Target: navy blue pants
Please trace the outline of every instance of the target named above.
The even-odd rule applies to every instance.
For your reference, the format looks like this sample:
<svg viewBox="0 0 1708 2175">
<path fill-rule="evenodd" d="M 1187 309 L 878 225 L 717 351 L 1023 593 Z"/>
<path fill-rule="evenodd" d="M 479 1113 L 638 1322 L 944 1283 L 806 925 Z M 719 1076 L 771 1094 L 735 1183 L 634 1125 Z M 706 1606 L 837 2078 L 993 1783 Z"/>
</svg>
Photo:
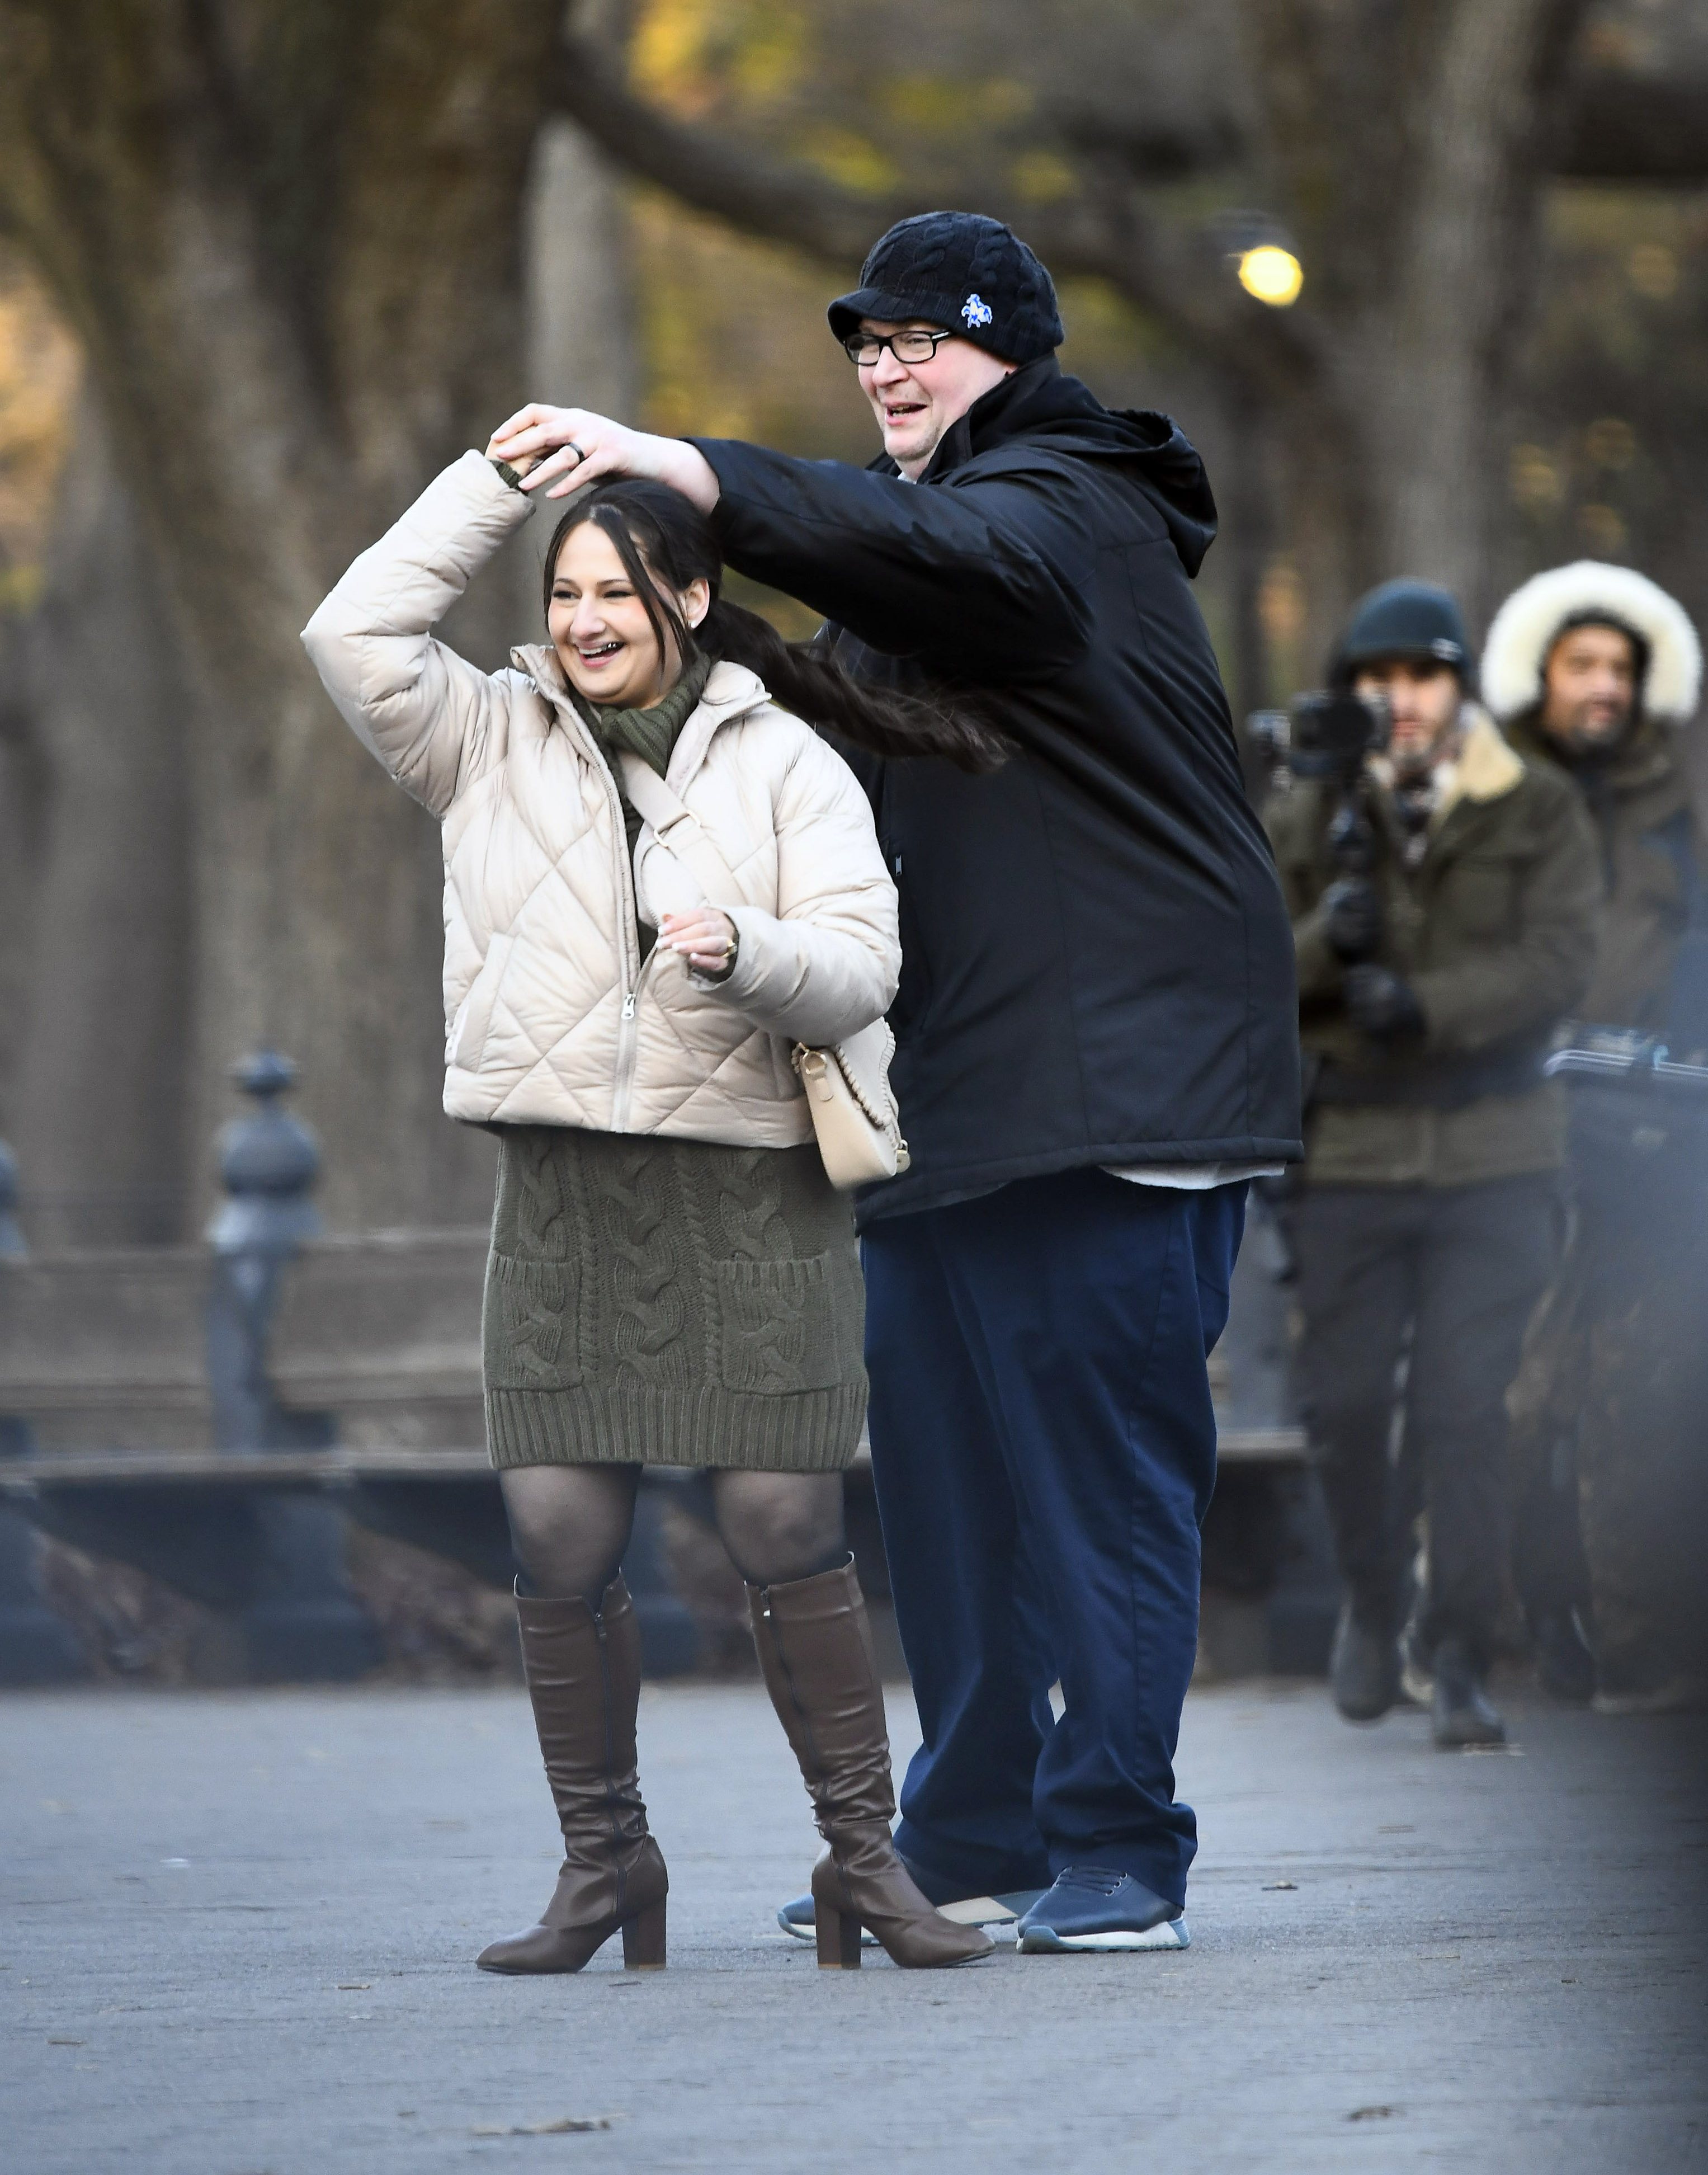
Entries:
<svg viewBox="0 0 1708 2175">
<path fill-rule="evenodd" d="M 1173 1759 L 1197 1639 L 1201 1527 L 1214 1483 L 1216 1438 L 1206 1361 L 1223 1326 L 1245 1207 L 1243 1184 L 1196 1192 L 1138 1186 L 1093 1169 L 1017 1182 L 976 1200 L 876 1223 L 864 1236 L 874 1474 L 900 1630 L 924 1732 L 903 1787 L 897 1846 L 904 1856 L 967 1893 L 1045 1885 L 1070 1863 L 1118 1867 L 1179 1905 L 1197 1841 L 1192 1809 L 1174 1800 Z M 1066 1712 L 1053 1721 L 1048 1689 L 1060 1677 Z"/>
</svg>

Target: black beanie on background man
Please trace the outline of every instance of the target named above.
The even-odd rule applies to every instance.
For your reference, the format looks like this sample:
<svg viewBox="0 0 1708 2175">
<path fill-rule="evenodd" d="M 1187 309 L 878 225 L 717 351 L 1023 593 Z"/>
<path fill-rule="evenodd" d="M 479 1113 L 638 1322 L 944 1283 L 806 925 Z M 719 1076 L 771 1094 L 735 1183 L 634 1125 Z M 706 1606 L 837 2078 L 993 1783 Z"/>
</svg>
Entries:
<svg viewBox="0 0 1708 2175">
<path fill-rule="evenodd" d="M 1004 361 L 1022 365 L 1055 350 L 1064 338 L 1053 282 L 1047 269 L 1006 225 L 984 215 L 941 210 L 909 217 L 891 228 L 871 250 L 862 268 L 859 289 L 832 301 L 827 312 L 832 331 L 842 341 L 858 330 L 862 317 L 892 323 L 919 318 L 950 329 Z"/>
<path fill-rule="evenodd" d="M 1416 579 L 1402 578 L 1380 585 L 1359 599 L 1331 662 L 1330 678 L 1335 686 L 1349 687 L 1359 667 L 1382 661 L 1398 660 L 1437 663 L 1452 670 L 1468 690 L 1472 674 L 1466 630 L 1457 602 L 1446 589 Z"/>
</svg>

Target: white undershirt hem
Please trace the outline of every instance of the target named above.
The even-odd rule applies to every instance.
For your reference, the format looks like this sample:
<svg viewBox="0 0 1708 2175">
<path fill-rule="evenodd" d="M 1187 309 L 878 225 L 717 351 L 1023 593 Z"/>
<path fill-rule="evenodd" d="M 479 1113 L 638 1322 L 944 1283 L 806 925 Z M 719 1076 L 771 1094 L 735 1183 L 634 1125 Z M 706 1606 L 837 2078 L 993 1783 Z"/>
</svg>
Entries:
<svg viewBox="0 0 1708 2175">
<path fill-rule="evenodd" d="M 1223 1185 L 1282 1174 L 1284 1165 L 1273 1163 L 1241 1164 L 1225 1163 L 1199 1165 L 1158 1165 L 1101 1166 L 1109 1174 L 1136 1185 L 1187 1191 L 1203 1191 Z"/>
</svg>

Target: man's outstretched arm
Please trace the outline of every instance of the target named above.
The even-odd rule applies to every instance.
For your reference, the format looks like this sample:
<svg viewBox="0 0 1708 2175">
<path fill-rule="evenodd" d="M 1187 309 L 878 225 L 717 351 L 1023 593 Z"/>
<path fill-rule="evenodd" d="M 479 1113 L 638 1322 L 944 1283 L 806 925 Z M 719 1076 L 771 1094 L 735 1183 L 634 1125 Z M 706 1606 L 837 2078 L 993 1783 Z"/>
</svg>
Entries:
<svg viewBox="0 0 1708 2175">
<path fill-rule="evenodd" d="M 556 498 L 603 480 L 636 475 L 668 483 L 714 518 L 729 564 L 831 616 L 876 650 L 926 658 L 951 675 L 1037 676 L 1059 669 L 1082 654 L 1090 632 L 1086 594 L 1091 573 L 1071 481 L 1046 465 L 1022 468 L 962 487 L 922 487 L 838 463 L 805 461 L 735 440 L 681 441 L 643 433 L 588 411 L 530 404 L 495 432 L 489 452 L 519 467 L 532 461 L 521 487 Z"/>
<path fill-rule="evenodd" d="M 713 517 L 729 564 L 824 613 L 877 651 L 924 658 L 956 677 L 1038 676 L 1058 670 L 1083 654 L 1091 630 L 1087 596 L 1093 572 L 1071 479 L 1044 463 L 962 485 L 921 486 L 840 463 L 800 460 L 737 440 L 694 441 L 718 479 L 720 491 Z"/>
</svg>

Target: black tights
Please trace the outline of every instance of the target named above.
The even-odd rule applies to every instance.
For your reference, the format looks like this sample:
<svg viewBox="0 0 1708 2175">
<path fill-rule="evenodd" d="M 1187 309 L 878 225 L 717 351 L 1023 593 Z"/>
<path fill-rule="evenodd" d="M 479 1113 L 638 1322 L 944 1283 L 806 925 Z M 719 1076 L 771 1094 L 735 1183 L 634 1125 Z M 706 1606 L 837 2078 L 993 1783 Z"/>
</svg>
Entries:
<svg viewBox="0 0 1708 2175">
<path fill-rule="evenodd" d="M 509 1467 L 499 1474 L 514 1551 L 526 1591 L 539 1597 L 585 1598 L 594 1605 L 616 1573 L 629 1542 L 641 1468 L 635 1465 L 611 1464 Z M 783 1584 L 832 1568 L 846 1559 L 841 1476 L 718 1470 L 711 1474 L 717 1529 L 737 1570 L 751 1585 Z"/>
</svg>

